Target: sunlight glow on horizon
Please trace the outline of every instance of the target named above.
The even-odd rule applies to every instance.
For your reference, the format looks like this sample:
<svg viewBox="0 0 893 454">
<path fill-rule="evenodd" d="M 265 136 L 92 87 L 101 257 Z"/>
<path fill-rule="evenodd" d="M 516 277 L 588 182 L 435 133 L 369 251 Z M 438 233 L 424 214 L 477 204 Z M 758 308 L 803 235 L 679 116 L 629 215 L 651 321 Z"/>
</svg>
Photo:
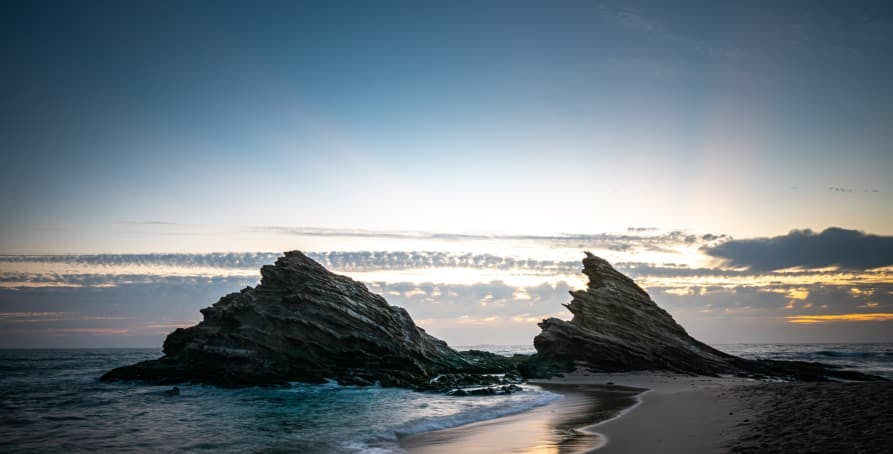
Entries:
<svg viewBox="0 0 893 454">
<path fill-rule="evenodd" d="M 800 324 L 815 324 L 837 322 L 871 322 L 888 321 L 893 320 L 893 313 L 851 313 L 849 314 L 817 315 L 804 315 L 790 316 L 786 317 L 789 323 Z"/>
<path fill-rule="evenodd" d="M 20 1 L 0 18 L 10 63 L 4 68 L 0 179 L 0 325 L 0 344 L 42 342 L 37 335 L 4 336 L 3 328 L 30 326 L 46 335 L 138 336 L 199 317 L 198 309 L 261 279 L 259 268 L 285 251 L 302 250 L 333 272 L 356 279 L 451 336 L 482 335 L 494 325 L 527 337 L 540 314 L 557 313 L 569 290 L 584 288 L 583 250 L 602 257 L 647 290 L 658 304 L 717 338 L 796 339 L 794 324 L 832 324 L 833 319 L 790 318 L 893 310 L 893 127 L 893 7 L 883 2 L 738 3 L 645 1 L 632 3 L 452 2 L 448 4 L 283 2 L 260 8 L 244 1 L 213 9 L 197 1 L 134 8 L 128 1 L 51 6 Z M 856 337 L 893 339 L 893 328 L 863 325 L 858 329 L 825 328 L 815 339 Z M 100 316 L 136 317 L 127 323 L 97 323 Z M 759 318 L 773 324 L 763 332 L 748 323 Z"/>
</svg>

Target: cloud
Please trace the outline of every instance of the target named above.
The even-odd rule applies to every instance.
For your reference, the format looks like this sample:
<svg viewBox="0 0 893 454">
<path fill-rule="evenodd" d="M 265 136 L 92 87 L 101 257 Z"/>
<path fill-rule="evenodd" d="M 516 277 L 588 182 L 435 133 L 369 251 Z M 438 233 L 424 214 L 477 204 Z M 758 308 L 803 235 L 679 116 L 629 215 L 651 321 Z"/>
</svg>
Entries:
<svg viewBox="0 0 893 454">
<path fill-rule="evenodd" d="M 47 333 L 58 336 L 61 335 L 89 335 L 93 336 L 108 335 L 125 335 L 129 333 L 128 329 L 95 328 L 59 328 L 57 329 L 50 329 L 46 330 Z"/>
<path fill-rule="evenodd" d="M 798 324 L 814 324 L 834 322 L 866 322 L 893 321 L 893 313 L 851 313 L 847 314 L 819 315 L 804 315 L 790 316 L 786 317 L 788 322 Z"/>
<path fill-rule="evenodd" d="M 124 225 L 154 225 L 158 226 L 173 225 L 179 225 L 174 222 L 155 220 L 144 220 L 142 221 L 123 221 L 115 222 L 115 224 Z"/>
<path fill-rule="evenodd" d="M 276 252 L 258 252 L 238 253 L 213 253 L 199 254 L 177 253 L 125 254 L 48 255 L 0 255 L 0 264 L 33 263 L 107 266 L 155 266 L 180 267 L 246 268 L 252 268 L 257 269 L 264 264 L 271 263 L 283 254 Z"/>
<path fill-rule="evenodd" d="M 669 247 L 693 244 L 699 242 L 709 242 L 727 236 L 710 234 L 700 235 L 680 230 L 661 232 L 647 228 L 633 228 L 628 234 L 606 233 L 561 233 L 548 235 L 514 234 L 457 233 L 422 231 L 398 231 L 351 229 L 338 229 L 303 227 L 271 226 L 255 226 L 245 230 L 252 232 L 264 232 L 298 236 L 339 237 L 394 239 L 414 239 L 455 241 L 466 240 L 532 241 L 545 244 L 598 249 L 606 249 L 619 248 L 623 250 L 628 248 Z"/>
<path fill-rule="evenodd" d="M 5 321 L 20 322 L 41 319 L 39 320 L 61 317 L 68 313 L 63 312 L 0 312 L 0 321 Z"/>
<path fill-rule="evenodd" d="M 354 252 L 326 252 L 308 253 L 309 256 L 328 268 L 343 271 L 365 271 L 445 268 L 461 268 L 507 270 L 517 270 L 558 273 L 579 272 L 581 266 L 579 261 L 564 261 L 540 260 L 483 254 L 444 252 L 440 251 L 358 251 Z"/>
<path fill-rule="evenodd" d="M 115 286 L 96 286 L 0 289 L 0 346 L 43 347 L 59 346 L 58 336 L 65 335 L 66 345 L 97 346 L 159 346 L 167 334 L 175 328 L 190 325 L 201 318 L 199 310 L 212 304 L 223 295 L 256 283 L 256 279 L 240 277 L 121 276 Z M 686 288 L 650 286 L 643 283 L 656 302 L 667 310 L 694 335 L 712 340 L 737 341 L 803 341 L 817 338 L 813 334 L 778 331 L 769 333 L 776 337 L 762 339 L 751 331 L 770 323 L 794 329 L 785 317 L 795 315 L 821 316 L 869 311 L 888 314 L 893 307 L 893 284 L 852 285 L 780 284 L 723 286 L 693 285 Z M 390 304 L 405 307 L 416 321 L 434 335 L 457 345 L 480 343 L 528 343 L 540 331 L 535 324 L 544 317 L 570 315 L 561 305 L 570 301 L 568 292 L 578 286 L 565 282 L 531 285 L 515 285 L 501 281 L 468 283 L 367 281 L 369 289 L 384 296 Z M 872 324 L 863 326 L 871 331 L 863 340 L 889 339 L 889 331 Z M 103 277 L 82 277 L 81 283 L 103 282 Z M 842 324 L 828 323 L 815 326 L 831 329 Z M 115 337 L 107 340 L 99 339 L 102 335 Z M 784 309 L 792 300 L 792 309 Z"/>
<path fill-rule="evenodd" d="M 382 294 L 391 304 L 407 308 L 415 319 L 449 318 L 461 315 L 482 319 L 492 316 L 510 318 L 524 314 L 528 317 L 549 314 L 560 308 L 560 304 L 568 301 L 568 294 L 572 287 L 566 283 L 561 282 L 554 285 L 544 284 L 526 287 L 514 286 L 498 281 L 469 284 L 417 283 L 401 282 L 393 283 L 377 282 L 368 284 L 371 291 Z"/>
<path fill-rule="evenodd" d="M 274 262 L 282 254 L 274 252 L 248 252 L 244 253 L 182 254 L 121 254 L 22 256 L 0 256 L 0 287 L 13 288 L 44 287 L 105 287 L 141 283 L 172 284 L 233 279 L 251 286 L 258 281 L 260 267 Z M 332 251 L 328 252 L 306 252 L 309 256 L 334 272 L 346 274 L 362 281 L 417 282 L 467 283 L 500 280 L 526 284 L 565 281 L 580 284 L 585 281 L 579 259 L 565 260 L 538 259 L 478 253 L 435 251 Z M 614 267 L 645 285 L 661 287 L 689 287 L 693 285 L 771 285 L 781 283 L 792 285 L 820 282 L 838 285 L 858 285 L 889 280 L 889 271 L 885 269 L 855 272 L 803 270 L 785 270 L 781 272 L 770 272 L 754 267 L 749 270 L 720 267 L 699 267 L 676 263 L 659 263 L 615 261 Z M 679 232 L 663 239 L 689 245 L 684 250 L 696 251 L 699 246 L 724 239 L 722 235 L 689 235 Z M 652 251 L 659 247 L 659 243 L 644 246 Z M 638 252 L 631 252 L 629 257 L 638 257 Z"/>
<path fill-rule="evenodd" d="M 726 261 L 728 265 L 736 267 L 747 267 L 752 271 L 769 271 L 795 267 L 806 268 L 815 268 L 836 267 L 847 270 L 865 270 L 893 265 L 893 237 L 868 234 L 859 231 L 833 227 L 818 233 L 808 230 L 794 230 L 785 235 L 775 237 L 740 240 L 732 240 L 712 246 L 706 246 L 701 249 L 709 255 Z"/>
<path fill-rule="evenodd" d="M 650 32 L 658 31 L 662 28 L 660 22 L 654 18 L 648 17 L 641 13 L 627 9 L 609 9 L 602 6 L 597 10 L 600 14 L 628 28 Z"/>
<path fill-rule="evenodd" d="M 873 188 L 868 188 L 860 190 L 852 188 L 844 187 L 830 186 L 826 189 L 829 191 L 841 193 L 851 193 L 855 192 L 872 193 L 878 193 L 880 190 Z"/>
<path fill-rule="evenodd" d="M 0 312 L 0 323 L 38 323 L 59 322 L 82 321 L 128 320 L 128 317 L 96 316 L 92 316 L 68 312 Z"/>
<path fill-rule="evenodd" d="M 252 277 L 237 276 L 191 275 L 131 274 L 106 273 L 102 274 L 57 274 L 53 273 L 39 274 L 17 273 L 1 273 L 0 278 L 0 288 L 11 288 L 15 289 L 34 288 L 68 287 L 77 288 L 98 288 L 113 287 L 140 284 L 165 285 L 198 285 L 235 282 L 245 285 L 255 285 L 259 279 Z"/>
</svg>

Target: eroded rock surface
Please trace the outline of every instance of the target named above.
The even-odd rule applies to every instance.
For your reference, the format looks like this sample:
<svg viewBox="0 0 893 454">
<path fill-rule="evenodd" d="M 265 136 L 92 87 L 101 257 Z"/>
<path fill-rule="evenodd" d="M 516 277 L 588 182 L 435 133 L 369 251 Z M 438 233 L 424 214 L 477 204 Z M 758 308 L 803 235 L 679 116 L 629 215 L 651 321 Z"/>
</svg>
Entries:
<svg viewBox="0 0 893 454">
<path fill-rule="evenodd" d="M 825 380 L 831 377 L 864 380 L 876 378 L 815 363 L 747 360 L 723 353 L 694 339 L 630 279 L 613 269 L 606 261 L 587 253 L 583 272 L 590 278 L 587 289 L 572 292 L 573 300 L 566 305 L 575 317 L 569 322 L 553 318 L 539 324 L 544 330 L 534 339 L 537 355 L 505 357 L 482 351 L 458 352 L 415 325 L 405 309 L 389 305 L 382 297 L 370 292 L 363 284 L 332 273 L 297 250 L 285 253 L 275 264 L 262 267 L 260 284 L 222 297 L 217 303 L 201 311 L 205 319 L 195 326 L 174 331 L 165 339 L 162 358 L 115 369 L 103 375 L 102 380 L 141 380 L 161 384 L 195 382 L 229 387 L 284 384 L 290 381 L 317 382 L 333 379 L 344 385 L 369 385 L 398 386 L 437 392 L 485 386 L 483 393 L 514 392 L 522 377 L 551 377 L 581 365 L 595 371 L 667 370 L 708 375 L 727 373 L 760 377 L 770 376 L 799 380 Z"/>
<path fill-rule="evenodd" d="M 664 370 L 703 375 L 730 374 L 760 377 L 770 376 L 788 379 L 818 381 L 834 378 L 865 380 L 877 378 L 850 371 L 842 371 L 825 364 L 789 361 L 757 361 L 740 358 L 717 350 L 693 338 L 665 311 L 659 307 L 633 280 L 617 271 L 607 261 L 586 252 L 583 273 L 590 279 L 586 289 L 571 292 L 572 301 L 565 305 L 574 316 L 570 322 L 551 317 L 540 323 L 542 332 L 533 339 L 539 362 L 581 365 L 593 371 L 610 371 Z"/>
<path fill-rule="evenodd" d="M 271 385 L 295 381 L 316 382 L 333 378 L 344 384 L 369 385 L 378 382 L 386 386 L 430 388 L 429 381 L 437 375 L 450 373 L 499 372 L 512 367 L 504 361 L 500 362 L 485 354 L 465 357 L 415 325 L 405 309 L 390 305 L 380 296 L 369 291 L 364 284 L 330 272 L 300 252 L 293 251 L 278 259 L 275 264 L 261 267 L 261 284 L 225 296 L 212 306 L 202 310 L 205 319 L 194 327 L 174 330 L 164 342 L 164 357 L 112 370 L 103 376 L 102 380 L 141 380 L 158 383 L 197 382 L 225 386 Z"/>
</svg>

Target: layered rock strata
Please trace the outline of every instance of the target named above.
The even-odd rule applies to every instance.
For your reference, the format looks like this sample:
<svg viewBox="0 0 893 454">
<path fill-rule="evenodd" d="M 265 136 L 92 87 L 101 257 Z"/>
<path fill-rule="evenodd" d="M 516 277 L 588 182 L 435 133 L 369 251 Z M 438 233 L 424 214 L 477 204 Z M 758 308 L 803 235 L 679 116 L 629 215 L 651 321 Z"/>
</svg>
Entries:
<svg viewBox="0 0 893 454">
<path fill-rule="evenodd" d="M 333 378 L 341 384 L 399 386 L 435 392 L 474 387 L 495 387 L 481 393 L 512 392 L 523 377 L 549 377 L 582 366 L 594 371 L 666 370 L 705 375 L 727 374 L 818 381 L 834 378 L 865 380 L 876 378 L 817 363 L 747 360 L 724 353 L 694 339 L 629 278 L 615 270 L 606 261 L 587 253 L 582 270 L 589 278 L 587 289 L 571 292 L 573 299 L 566 307 L 574 314 L 571 322 L 553 318 L 541 322 L 542 332 L 534 339 L 537 355 L 505 357 L 481 351 L 458 352 L 415 325 L 405 309 L 389 305 L 382 297 L 369 291 L 363 284 L 332 273 L 297 250 L 285 253 L 275 264 L 262 267 L 260 284 L 222 297 L 217 303 L 201 311 L 205 320 L 194 326 L 174 331 L 165 339 L 162 358 L 115 369 L 103 375 L 102 380 L 139 380 L 161 384 L 192 382 L 229 387 L 284 384 L 291 381 L 320 382 Z"/>
<path fill-rule="evenodd" d="M 582 366 L 594 371 L 611 371 L 664 370 L 703 375 L 731 374 L 760 377 L 769 376 L 788 379 L 818 381 L 836 378 L 865 380 L 876 378 L 818 363 L 787 361 L 749 360 L 724 353 L 693 338 L 665 311 L 658 306 L 633 280 L 617 271 L 604 260 L 587 252 L 583 262 L 583 273 L 590 279 L 586 289 L 571 292 L 572 301 L 565 305 L 574 317 L 569 321 L 553 318 L 546 319 L 539 324 L 543 331 L 533 339 L 540 361 Z"/>
<path fill-rule="evenodd" d="M 195 382 L 226 386 L 270 385 L 294 381 L 317 382 L 332 378 L 344 384 L 370 385 L 377 382 L 383 385 L 425 388 L 438 374 L 500 371 L 509 368 L 503 362 L 494 366 L 494 358 L 485 354 L 464 356 L 416 326 L 405 309 L 390 305 L 380 296 L 369 291 L 366 286 L 347 277 L 333 274 L 300 252 L 286 252 L 275 264 L 262 267 L 260 284 L 225 296 L 212 306 L 201 310 L 205 320 L 194 326 L 174 331 L 164 341 L 162 358 L 112 370 L 103 376 L 102 380 L 141 380 L 163 384 Z"/>
</svg>

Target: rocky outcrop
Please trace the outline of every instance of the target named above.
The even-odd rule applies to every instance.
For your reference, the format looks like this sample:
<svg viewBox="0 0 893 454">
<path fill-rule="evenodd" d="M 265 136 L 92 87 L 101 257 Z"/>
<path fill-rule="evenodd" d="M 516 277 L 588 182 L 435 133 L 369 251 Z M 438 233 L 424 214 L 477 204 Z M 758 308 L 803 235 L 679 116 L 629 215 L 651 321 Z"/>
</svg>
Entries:
<svg viewBox="0 0 893 454">
<path fill-rule="evenodd" d="M 212 306 L 202 310 L 205 319 L 195 326 L 174 331 L 165 339 L 162 358 L 115 369 L 105 374 L 102 380 L 140 380 L 165 384 L 195 382 L 226 386 L 272 385 L 294 381 L 317 382 L 332 378 L 343 384 L 399 386 L 427 389 L 437 386 L 433 378 L 442 374 L 460 373 L 505 372 L 513 367 L 508 361 L 483 352 L 471 352 L 465 357 L 415 325 L 405 309 L 389 305 L 382 297 L 369 291 L 363 284 L 330 272 L 300 252 L 286 252 L 275 264 L 262 267 L 260 284 L 225 296 Z M 442 379 L 445 387 L 456 380 Z"/>
<path fill-rule="evenodd" d="M 595 371 L 667 370 L 710 375 L 725 373 L 754 376 L 772 376 L 804 380 L 822 380 L 833 377 L 861 380 L 873 378 L 815 363 L 746 360 L 719 351 L 692 338 L 633 281 L 612 268 L 607 262 L 588 253 L 582 264 L 590 283 L 585 290 L 572 292 L 573 300 L 565 306 L 575 315 L 570 322 L 552 318 L 541 322 L 542 332 L 534 339 L 537 355 L 506 357 L 480 351 L 458 352 L 415 325 L 406 310 L 391 305 L 360 283 L 330 272 L 300 252 L 288 252 L 273 265 L 262 266 L 260 284 L 222 297 L 217 303 L 201 311 L 205 319 L 194 327 L 177 329 L 165 339 L 162 358 L 115 369 L 105 374 L 101 380 L 139 380 L 161 384 L 192 382 L 229 387 L 284 384 L 291 381 L 320 382 L 331 378 L 342 384 L 397 386 L 433 391 L 446 391 L 478 387 L 484 390 L 452 392 L 456 395 L 514 392 L 522 377 L 549 377 L 581 365 Z"/>
<path fill-rule="evenodd" d="M 831 378 L 840 378 L 865 380 L 877 378 L 816 363 L 784 361 L 757 361 L 740 358 L 717 350 L 693 338 L 665 311 L 659 307 L 633 280 L 617 271 L 606 261 L 587 252 L 583 262 L 583 273 L 590 279 L 586 289 L 571 292 L 572 301 L 565 305 L 574 316 L 569 322 L 552 317 L 540 323 L 542 331 L 533 341 L 538 354 L 533 360 L 545 363 L 583 366 L 593 371 L 611 371 L 664 370 L 703 375 L 730 374 L 761 377 L 770 376 L 799 380 L 825 380 Z"/>
</svg>

